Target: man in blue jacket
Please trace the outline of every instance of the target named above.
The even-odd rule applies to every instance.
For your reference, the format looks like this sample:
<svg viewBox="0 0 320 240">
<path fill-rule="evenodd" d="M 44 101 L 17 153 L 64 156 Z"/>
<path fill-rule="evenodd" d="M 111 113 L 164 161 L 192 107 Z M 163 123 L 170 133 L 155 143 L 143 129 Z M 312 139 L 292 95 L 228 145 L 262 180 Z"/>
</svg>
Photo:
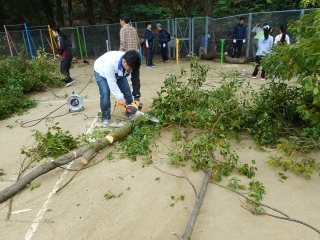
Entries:
<svg viewBox="0 0 320 240">
<path fill-rule="evenodd" d="M 245 38 L 246 34 L 246 28 L 244 25 L 245 19 L 244 17 L 240 17 L 239 22 L 233 29 L 233 48 L 231 57 L 233 58 L 237 55 L 237 58 L 240 58 L 242 47 L 245 42 L 246 42 Z M 237 51 L 237 54 L 236 53 Z"/>
<path fill-rule="evenodd" d="M 146 62 L 147 68 L 152 68 L 156 66 L 153 63 L 153 45 L 154 35 L 151 30 L 152 26 L 151 22 L 146 22 L 146 28 L 144 37 L 144 41 L 146 48 Z"/>
<path fill-rule="evenodd" d="M 168 50 L 167 32 L 167 31 L 163 29 L 160 23 L 157 23 L 156 25 L 157 29 L 159 32 L 159 45 L 161 49 L 161 53 L 164 64 L 165 63 L 169 62 L 169 59 L 167 54 Z"/>
</svg>

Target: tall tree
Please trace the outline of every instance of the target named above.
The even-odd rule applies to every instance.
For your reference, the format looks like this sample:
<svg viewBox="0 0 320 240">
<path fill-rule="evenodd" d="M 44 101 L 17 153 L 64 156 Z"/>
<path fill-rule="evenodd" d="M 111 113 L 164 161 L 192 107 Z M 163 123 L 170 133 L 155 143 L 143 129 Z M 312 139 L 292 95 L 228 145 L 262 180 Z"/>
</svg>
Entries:
<svg viewBox="0 0 320 240">
<path fill-rule="evenodd" d="M 84 0 L 84 4 L 86 11 L 86 15 L 89 25 L 94 25 L 95 23 L 95 21 L 93 13 L 93 1 L 91 0 Z"/>
<path fill-rule="evenodd" d="M 63 9 L 62 2 L 61 0 L 56 0 L 56 13 L 58 25 L 61 27 L 65 26 Z"/>
<path fill-rule="evenodd" d="M 73 24 L 72 8 L 72 0 L 67 0 L 68 12 L 68 18 L 69 26 L 72 26 Z"/>
</svg>

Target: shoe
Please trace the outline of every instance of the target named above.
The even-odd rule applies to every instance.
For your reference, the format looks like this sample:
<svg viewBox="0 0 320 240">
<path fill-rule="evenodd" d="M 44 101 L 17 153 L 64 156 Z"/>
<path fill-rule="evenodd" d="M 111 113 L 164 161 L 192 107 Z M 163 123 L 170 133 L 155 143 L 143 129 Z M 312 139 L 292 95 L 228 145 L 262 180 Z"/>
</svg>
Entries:
<svg viewBox="0 0 320 240">
<path fill-rule="evenodd" d="M 260 80 L 265 81 L 265 78 L 264 77 L 260 77 Z"/>
<path fill-rule="evenodd" d="M 70 81 L 72 82 L 68 82 L 64 85 L 67 87 L 71 85 L 73 82 L 74 84 L 74 80 Z"/>
<path fill-rule="evenodd" d="M 152 64 L 151 67 L 155 67 L 157 65 Z"/>
<path fill-rule="evenodd" d="M 152 66 L 147 66 L 147 68 L 152 68 Z"/>
<path fill-rule="evenodd" d="M 110 122 L 110 120 L 106 119 L 102 121 L 102 127 L 106 128 L 109 124 Z"/>
<path fill-rule="evenodd" d="M 170 60 L 165 60 L 164 63 L 168 63 L 169 61 Z"/>
<path fill-rule="evenodd" d="M 256 76 L 249 76 L 249 78 L 254 79 L 256 79 Z"/>
</svg>

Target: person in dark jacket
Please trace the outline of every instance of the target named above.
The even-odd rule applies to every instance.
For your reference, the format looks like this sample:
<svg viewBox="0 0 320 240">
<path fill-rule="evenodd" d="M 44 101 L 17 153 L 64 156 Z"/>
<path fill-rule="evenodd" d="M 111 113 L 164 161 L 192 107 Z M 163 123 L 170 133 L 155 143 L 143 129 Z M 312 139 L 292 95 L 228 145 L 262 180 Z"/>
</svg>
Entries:
<svg viewBox="0 0 320 240">
<path fill-rule="evenodd" d="M 144 37 L 144 41 L 146 49 L 146 62 L 147 68 L 152 68 L 156 66 L 153 63 L 153 45 L 154 35 L 151 30 L 152 27 L 151 22 L 146 22 L 146 28 Z"/>
<path fill-rule="evenodd" d="M 61 62 L 60 69 L 61 73 L 65 75 L 66 76 L 65 80 L 65 84 L 67 87 L 71 85 L 74 81 L 70 76 L 70 72 L 69 71 L 71 66 L 72 58 L 71 46 L 67 43 L 67 40 L 64 34 L 62 34 L 60 28 L 56 27 L 52 29 L 53 36 L 57 39 L 57 43 L 58 51 L 56 55 L 56 57 L 61 58 Z"/>
<path fill-rule="evenodd" d="M 239 22 L 233 29 L 233 48 L 231 57 L 234 58 L 237 54 L 237 58 L 240 58 L 242 47 L 245 42 L 246 42 L 245 38 L 246 34 L 246 28 L 244 25 L 245 19 L 244 17 L 240 17 Z"/>
<path fill-rule="evenodd" d="M 160 23 L 157 23 L 156 25 L 157 29 L 159 32 L 159 45 L 161 49 L 161 53 L 164 64 L 165 63 L 169 62 L 169 59 L 167 54 L 168 50 L 167 33 L 167 31 L 163 29 Z"/>
</svg>

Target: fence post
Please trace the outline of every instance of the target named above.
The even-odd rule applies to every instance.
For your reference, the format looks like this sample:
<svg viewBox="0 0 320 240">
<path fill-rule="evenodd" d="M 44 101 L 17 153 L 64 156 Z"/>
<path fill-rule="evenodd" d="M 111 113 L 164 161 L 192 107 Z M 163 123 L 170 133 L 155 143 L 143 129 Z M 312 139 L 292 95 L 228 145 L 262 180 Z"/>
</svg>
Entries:
<svg viewBox="0 0 320 240">
<path fill-rule="evenodd" d="M 206 18 L 205 25 L 205 53 L 207 53 L 208 45 L 208 39 L 209 41 L 208 36 L 208 27 L 209 17 L 207 16 L 206 16 L 205 20 Z M 200 55 L 199 57 L 201 57 Z"/>
<path fill-rule="evenodd" d="M 172 35 L 172 32 L 170 32 L 170 22 L 168 18 L 167 21 L 167 28 L 166 28 L 168 32 Z M 171 58 L 171 46 L 170 48 L 169 44 L 167 44 L 168 53 L 168 57 Z"/>
<path fill-rule="evenodd" d="M 225 39 L 221 39 L 221 55 L 220 59 L 221 65 L 223 63 L 224 59 L 224 45 Z"/>
<path fill-rule="evenodd" d="M 27 55 L 28 54 L 26 40 L 24 35 L 24 31 L 22 29 L 22 34 L 25 48 L 26 54 Z"/>
<path fill-rule="evenodd" d="M 86 42 L 84 28 L 82 25 L 82 29 L 83 41 L 83 45 L 86 57 L 88 58 L 87 51 Z"/>
<path fill-rule="evenodd" d="M 252 18 L 252 13 L 249 13 L 248 24 L 247 39 L 246 44 L 247 42 L 246 49 L 246 57 L 249 57 L 249 53 L 251 40 L 251 34 Z"/>
<path fill-rule="evenodd" d="M 39 32 L 40 30 L 40 36 L 43 50 L 44 52 L 44 43 L 42 34 L 42 30 L 40 28 Z"/>
<path fill-rule="evenodd" d="M 111 50 L 111 41 L 109 28 L 109 24 L 107 24 L 107 37 L 110 50 Z M 109 52 L 109 49 L 108 50 Z"/>
<path fill-rule="evenodd" d="M 194 50 L 195 43 L 194 40 L 194 34 L 195 36 L 194 31 L 194 26 L 195 26 L 194 22 L 194 18 L 192 18 L 191 21 L 191 35 L 189 36 L 190 38 L 192 48 L 191 49 L 192 54 L 195 55 Z"/>
<path fill-rule="evenodd" d="M 81 60 L 83 60 L 82 46 L 81 37 L 79 32 L 79 28 L 77 27 L 76 26 L 78 40 L 80 51 Z"/>
<path fill-rule="evenodd" d="M 179 39 L 177 38 L 175 38 L 176 44 L 176 62 L 178 65 L 179 61 Z"/>
</svg>

